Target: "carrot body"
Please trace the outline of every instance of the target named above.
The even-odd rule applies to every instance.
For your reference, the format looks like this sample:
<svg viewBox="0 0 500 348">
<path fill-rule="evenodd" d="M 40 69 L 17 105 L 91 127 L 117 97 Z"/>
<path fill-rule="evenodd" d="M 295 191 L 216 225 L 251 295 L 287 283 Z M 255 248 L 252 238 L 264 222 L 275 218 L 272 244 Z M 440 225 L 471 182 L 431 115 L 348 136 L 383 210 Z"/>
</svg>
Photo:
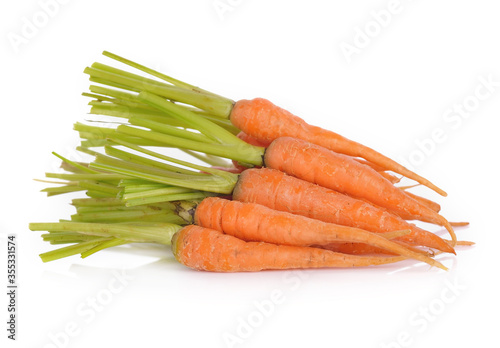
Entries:
<svg viewBox="0 0 500 348">
<path fill-rule="evenodd" d="M 338 253 L 318 248 L 278 245 L 261 242 L 246 242 L 242 240 L 215 230 L 193 225 L 189 225 L 176 233 L 172 239 L 172 250 L 176 259 L 185 266 L 198 270 L 218 272 L 251 272 L 265 270 L 303 269 L 310 268 L 343 267 L 362 267 L 392 263 L 403 260 L 403 257 L 375 257 L 350 255 Z"/>
<path fill-rule="evenodd" d="M 230 120 L 234 125 L 245 133 L 264 143 L 269 143 L 280 137 L 290 137 L 299 138 L 324 147 L 336 152 L 355 157 L 361 157 L 379 166 L 403 175 L 420 183 L 434 190 L 440 194 L 446 196 L 445 192 L 433 184 L 428 180 L 409 170 L 401 165 L 370 148 L 348 139 L 333 132 L 314 126 L 308 124 L 300 118 L 262 98 L 258 98 L 251 100 L 241 100 L 235 103 L 230 116 Z"/>
<path fill-rule="evenodd" d="M 326 222 L 355 227 L 374 232 L 386 232 L 409 229 L 411 233 L 396 239 L 410 244 L 425 246 L 447 252 L 454 252 L 453 248 L 448 245 L 442 238 L 405 221 L 399 217 L 371 204 L 340 193 L 285 174 L 279 171 L 267 168 L 248 169 L 241 173 L 238 182 L 233 191 L 233 199 L 240 201 L 261 204 L 273 209 L 300 215 Z"/>
<path fill-rule="evenodd" d="M 431 209 L 421 204 L 381 176 L 371 168 L 358 162 L 349 156 L 336 153 L 325 148 L 300 139 L 285 137 L 276 139 L 266 150 L 264 160 L 265 166 L 279 170 L 304 180 L 362 199 L 366 199 L 374 204 L 387 209 L 397 214 L 401 214 L 405 216 L 411 216 L 415 219 L 444 226 L 448 230 L 454 241 L 457 241 L 452 227 L 446 219 Z"/>
</svg>

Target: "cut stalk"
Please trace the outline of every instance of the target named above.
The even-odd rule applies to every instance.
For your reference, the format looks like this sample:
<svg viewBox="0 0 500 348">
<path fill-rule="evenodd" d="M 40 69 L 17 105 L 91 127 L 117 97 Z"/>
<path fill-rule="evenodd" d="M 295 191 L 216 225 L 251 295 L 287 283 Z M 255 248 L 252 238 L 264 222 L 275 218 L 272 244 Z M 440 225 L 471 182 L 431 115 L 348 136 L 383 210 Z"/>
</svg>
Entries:
<svg viewBox="0 0 500 348">
<path fill-rule="evenodd" d="M 228 104 L 233 104 L 234 102 L 229 99 L 187 83 L 174 78 L 142 65 L 109 52 L 105 51 L 104 50 L 103 55 L 142 71 L 156 77 L 168 82 L 174 85 L 179 87 L 197 92 L 201 94 L 214 96 L 224 101 Z M 228 117 L 230 113 L 225 113 L 222 109 L 218 114 Z"/>
<path fill-rule="evenodd" d="M 90 76 L 92 81 L 136 92 L 145 91 L 154 93 L 168 99 L 198 107 L 211 113 L 217 116 L 226 117 L 232 108 L 233 103 L 211 95 L 203 95 L 197 92 L 161 83 L 157 81 L 142 77 L 135 77 L 130 73 L 109 67 L 109 69 L 102 65 L 96 64 L 100 68 L 88 67 L 83 71 Z"/>
</svg>

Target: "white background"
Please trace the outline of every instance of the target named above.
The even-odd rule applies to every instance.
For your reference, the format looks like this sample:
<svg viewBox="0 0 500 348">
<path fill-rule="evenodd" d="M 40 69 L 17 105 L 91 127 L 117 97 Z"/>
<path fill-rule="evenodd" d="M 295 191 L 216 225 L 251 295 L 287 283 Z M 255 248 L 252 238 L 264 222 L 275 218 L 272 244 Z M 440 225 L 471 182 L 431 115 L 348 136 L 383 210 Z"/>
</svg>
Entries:
<svg viewBox="0 0 500 348">
<path fill-rule="evenodd" d="M 18 235 L 18 342 L 6 340 L 7 295 L 0 300 L 1 346 L 16 347 L 168 347 L 303 347 L 465 347 L 498 342 L 496 317 L 500 307 L 497 284 L 498 272 L 498 170 L 500 91 L 499 9 L 494 1 L 317 1 L 220 1 L 231 7 L 220 16 L 212 1 L 61 1 L 57 8 L 44 6 L 47 1 L 4 1 L 0 11 L 2 123 L 1 146 L 1 283 L 6 287 L 6 234 Z M 99 53 L 106 49 L 234 99 L 264 97 L 313 123 L 364 143 L 393 158 L 415 165 L 416 170 L 450 193 L 445 199 L 428 190 L 415 190 L 443 204 L 442 214 L 452 221 L 470 221 L 470 227 L 456 230 L 460 239 L 476 241 L 476 247 L 458 249 L 458 255 L 439 258 L 450 269 L 449 273 L 410 262 L 377 268 L 243 274 L 214 274 L 191 271 L 176 262 L 168 249 L 150 246 L 105 251 L 85 260 L 74 257 L 43 265 L 37 255 L 52 248 L 42 243 L 38 232 L 29 232 L 27 223 L 53 221 L 71 215 L 70 196 L 47 198 L 39 191 L 44 185 L 33 181 L 59 165 L 51 150 L 78 160 L 74 147 L 79 143 L 71 124 L 86 117 L 88 100 L 79 95 L 89 86 L 83 68 L 95 61 L 110 63 Z M 444 116 L 452 107 L 466 102 L 471 110 L 468 117 Z M 346 56 L 340 48 L 358 44 L 355 53 Z M 493 81 L 487 96 L 480 79 Z M 28 22 L 39 26 L 27 34 Z M 229 334 L 235 341 L 232 346 L 225 343 Z M 438 143 L 430 138 L 441 131 Z M 265 304 L 264 316 L 256 303 Z M 478 90 L 483 98 L 475 105 Z M 97 298 L 95 310 L 88 304 Z M 244 323 L 254 326 L 244 331 Z M 425 226 L 441 234 L 442 230 Z"/>
</svg>

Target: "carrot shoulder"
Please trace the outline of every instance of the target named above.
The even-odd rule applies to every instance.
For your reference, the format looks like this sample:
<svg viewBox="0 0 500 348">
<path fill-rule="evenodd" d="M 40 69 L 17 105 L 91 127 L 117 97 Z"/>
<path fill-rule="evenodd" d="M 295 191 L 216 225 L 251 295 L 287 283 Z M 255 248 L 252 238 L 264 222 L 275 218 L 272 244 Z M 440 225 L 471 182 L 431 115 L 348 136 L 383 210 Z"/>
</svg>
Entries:
<svg viewBox="0 0 500 348">
<path fill-rule="evenodd" d="M 420 183 L 432 189 L 445 197 L 447 193 L 433 184 L 428 180 L 413 172 L 387 157 L 366 146 L 346 138 L 336 133 L 314 126 L 308 124 L 300 118 L 262 98 L 258 98 L 250 100 L 241 100 L 236 102 L 231 112 L 230 119 L 235 126 L 252 137 L 264 143 L 269 143 L 280 137 L 290 137 L 299 138 L 324 147 L 339 153 L 356 157 L 361 157 L 383 168 L 396 172 Z"/>
<path fill-rule="evenodd" d="M 193 269 L 216 272 L 252 272 L 264 270 L 302 269 L 311 268 L 346 267 L 362 267 L 392 263 L 403 260 L 403 257 L 376 257 L 348 255 L 317 248 L 279 245 L 261 242 L 246 242 L 242 240 L 215 230 L 193 225 L 189 225 L 176 233 L 172 239 L 172 250 L 176 259 L 182 264 Z"/>
</svg>

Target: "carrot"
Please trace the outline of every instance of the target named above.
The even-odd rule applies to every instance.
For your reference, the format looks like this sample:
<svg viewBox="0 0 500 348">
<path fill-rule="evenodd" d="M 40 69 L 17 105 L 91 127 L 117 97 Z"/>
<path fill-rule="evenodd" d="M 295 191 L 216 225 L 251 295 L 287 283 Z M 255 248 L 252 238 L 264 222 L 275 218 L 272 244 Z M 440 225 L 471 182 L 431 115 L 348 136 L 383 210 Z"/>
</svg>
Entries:
<svg viewBox="0 0 500 348">
<path fill-rule="evenodd" d="M 336 153 L 320 146 L 312 144 L 300 139 L 286 137 L 277 139 L 267 148 L 264 158 L 264 162 L 267 167 L 276 169 L 310 182 L 359 198 L 368 200 L 374 204 L 390 210 L 396 214 L 400 213 L 406 216 L 411 216 L 415 219 L 444 226 L 451 235 L 452 240 L 456 241 L 456 236 L 451 226 L 447 220 L 436 212 L 407 195 L 401 190 L 379 175 L 375 170 L 356 161 L 348 156 Z"/>
<path fill-rule="evenodd" d="M 423 255 L 409 250 L 376 234 L 355 228 L 326 223 L 302 216 L 274 210 L 258 204 L 237 202 L 214 197 L 210 197 L 203 200 L 196 209 L 195 216 L 195 224 L 217 230 L 246 241 L 259 241 L 282 245 L 300 246 L 325 245 L 334 242 L 352 242 L 363 243 L 382 248 L 399 255 L 419 260 L 442 268 L 438 262 Z"/>
<path fill-rule="evenodd" d="M 413 245 L 419 245 L 454 253 L 453 249 L 438 236 L 408 223 L 399 217 L 383 209 L 368 203 L 337 192 L 285 174 L 276 170 L 265 168 L 259 169 L 248 169 L 241 173 L 233 192 L 233 199 L 244 202 L 250 202 L 264 205 L 272 209 L 294 213 L 326 222 L 355 227 L 374 232 L 384 232 L 409 229 L 411 233 L 397 239 Z"/>
<path fill-rule="evenodd" d="M 426 179 L 370 148 L 348 139 L 328 130 L 318 127 L 310 125 L 300 118 L 262 98 L 257 98 L 252 100 L 241 100 L 236 102 L 231 112 L 230 119 L 233 124 L 239 129 L 261 142 L 271 142 L 280 137 L 292 137 L 302 139 L 329 149 L 335 152 L 356 157 L 361 157 L 379 166 L 403 175 L 420 183 L 432 189 L 445 197 L 446 193 Z"/>
<path fill-rule="evenodd" d="M 385 169 L 377 165 L 362 159 L 356 158 L 352 158 L 360 163 L 369 166 L 378 172 L 382 176 L 394 184 L 400 182 L 401 178 L 396 177 L 396 176 L 385 171 Z M 238 132 L 237 137 L 241 139 L 247 143 L 255 146 L 268 147 L 272 142 L 262 142 L 251 136 L 243 132 Z M 242 166 L 235 161 L 232 163 L 238 168 L 246 168 Z"/>
<path fill-rule="evenodd" d="M 233 236 L 215 230 L 194 225 L 190 225 L 182 229 L 172 237 L 172 250 L 175 257 L 180 263 L 188 267 L 198 270 L 217 272 L 252 272 L 264 270 L 273 270 L 344 267 L 362 267 L 392 263 L 403 260 L 403 257 L 379 257 L 357 256 L 338 253 L 318 248 L 278 245 L 262 242 L 246 242 Z"/>
<path fill-rule="evenodd" d="M 426 179 L 411 171 L 394 161 L 370 148 L 348 139 L 333 132 L 308 124 L 300 118 L 262 98 L 247 100 L 234 101 L 186 83 L 114 54 L 104 51 L 104 55 L 161 79 L 168 83 L 150 79 L 99 63 L 95 63 L 89 68 L 85 68 L 85 73 L 89 74 L 92 80 L 115 87 L 122 88 L 126 90 L 150 92 L 172 101 L 176 101 L 186 105 L 191 105 L 203 111 L 199 114 L 210 118 L 228 119 L 235 127 L 261 142 L 269 143 L 280 137 L 296 137 L 324 147 L 334 151 L 355 157 L 361 157 L 377 165 L 405 176 L 427 186 L 445 197 L 445 192 Z M 116 96 L 116 92 L 107 92 L 112 96 Z"/>
</svg>

